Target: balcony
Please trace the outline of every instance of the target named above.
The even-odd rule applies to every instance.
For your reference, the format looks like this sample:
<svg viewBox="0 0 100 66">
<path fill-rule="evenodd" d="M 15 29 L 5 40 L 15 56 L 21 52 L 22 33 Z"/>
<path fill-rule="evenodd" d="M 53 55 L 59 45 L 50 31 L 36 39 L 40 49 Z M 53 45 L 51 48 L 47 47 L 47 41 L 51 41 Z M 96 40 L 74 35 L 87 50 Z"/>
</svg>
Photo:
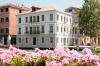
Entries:
<svg viewBox="0 0 100 66">
<path fill-rule="evenodd" d="M 41 33 L 44 33 L 44 30 L 42 30 Z"/>
<path fill-rule="evenodd" d="M 29 31 L 26 31 L 25 34 L 29 34 Z"/>
<path fill-rule="evenodd" d="M 49 31 L 49 33 L 53 33 L 53 31 Z"/>
<path fill-rule="evenodd" d="M 18 32 L 18 34 L 21 34 L 21 32 Z"/>
</svg>

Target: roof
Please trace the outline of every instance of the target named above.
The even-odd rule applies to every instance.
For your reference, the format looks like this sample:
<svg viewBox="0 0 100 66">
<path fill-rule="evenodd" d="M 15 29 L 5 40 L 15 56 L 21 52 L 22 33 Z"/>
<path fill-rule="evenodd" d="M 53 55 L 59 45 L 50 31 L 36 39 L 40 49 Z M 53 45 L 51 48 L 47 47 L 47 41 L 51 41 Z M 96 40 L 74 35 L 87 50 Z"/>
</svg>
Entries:
<svg viewBox="0 0 100 66">
<path fill-rule="evenodd" d="M 66 10 L 72 9 L 79 10 L 79 8 L 75 7 L 70 7 L 65 9 Z"/>
<path fill-rule="evenodd" d="M 27 13 L 23 13 L 21 14 L 26 14 L 39 12 L 51 11 L 55 11 L 66 14 L 71 15 L 71 13 L 67 13 L 63 11 L 59 10 L 49 6 L 50 7 L 44 7 L 36 11 Z M 19 15 L 21 15 L 20 13 Z"/>
<path fill-rule="evenodd" d="M 0 4 L 0 8 L 7 7 L 11 7 L 21 9 L 26 10 L 30 10 L 31 8 L 26 7 L 23 5 L 21 5 L 21 6 L 9 3 L 1 5 Z"/>
</svg>

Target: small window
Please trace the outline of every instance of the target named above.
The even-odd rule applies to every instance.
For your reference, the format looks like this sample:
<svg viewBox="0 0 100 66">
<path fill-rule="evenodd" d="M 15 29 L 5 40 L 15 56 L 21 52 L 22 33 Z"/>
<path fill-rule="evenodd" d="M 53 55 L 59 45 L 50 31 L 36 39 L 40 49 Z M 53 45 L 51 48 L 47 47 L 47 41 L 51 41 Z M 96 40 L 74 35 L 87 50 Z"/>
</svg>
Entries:
<svg viewBox="0 0 100 66">
<path fill-rule="evenodd" d="M 62 20 L 62 15 L 61 17 L 61 22 Z"/>
<path fill-rule="evenodd" d="M 21 38 L 19 38 L 19 43 L 21 43 Z"/>
<path fill-rule="evenodd" d="M 62 26 L 61 28 L 61 33 L 62 31 Z"/>
<path fill-rule="evenodd" d="M 30 23 L 32 23 L 32 16 L 30 16 Z"/>
<path fill-rule="evenodd" d="M 21 34 L 21 28 L 19 28 L 19 30 L 18 34 Z"/>
<path fill-rule="evenodd" d="M 72 21 L 70 17 L 70 19 L 70 24 Z"/>
<path fill-rule="evenodd" d="M 22 10 L 19 10 L 19 13 L 22 13 Z"/>
<path fill-rule="evenodd" d="M 44 37 L 42 37 L 42 43 L 44 43 Z"/>
<path fill-rule="evenodd" d="M 26 38 L 26 43 L 28 43 L 28 38 Z"/>
<path fill-rule="evenodd" d="M 39 22 L 39 16 L 37 16 L 37 22 Z"/>
<path fill-rule="evenodd" d="M 53 18 L 53 14 L 50 14 L 50 19 L 52 22 Z"/>
<path fill-rule="evenodd" d="M 9 22 L 9 17 L 6 17 L 6 22 Z"/>
<path fill-rule="evenodd" d="M 44 33 L 44 26 L 42 26 L 42 33 Z"/>
<path fill-rule="evenodd" d="M 50 25 L 50 33 L 53 33 L 53 25 Z"/>
<path fill-rule="evenodd" d="M 7 9 L 6 7 L 5 12 L 8 12 L 8 8 Z"/>
<path fill-rule="evenodd" d="M 64 18 L 64 24 L 66 21 L 65 16 Z"/>
<path fill-rule="evenodd" d="M 50 43 L 53 43 L 53 37 L 50 37 Z"/>
<path fill-rule="evenodd" d="M 59 19 L 59 15 L 57 15 L 57 21 Z"/>
<path fill-rule="evenodd" d="M 3 8 L 2 10 L 1 8 L 1 12 L 4 12 Z"/>
<path fill-rule="evenodd" d="M 64 32 L 66 32 L 66 28 L 64 28 Z"/>
<path fill-rule="evenodd" d="M 1 33 L 4 33 L 4 29 L 1 29 Z"/>
<path fill-rule="evenodd" d="M 44 21 L 44 15 L 42 15 L 42 21 Z"/>
<path fill-rule="evenodd" d="M 33 21 L 36 22 L 36 16 L 33 16 Z"/>
<path fill-rule="evenodd" d="M 19 18 L 19 23 L 21 23 L 21 18 Z"/>
<path fill-rule="evenodd" d="M 4 18 L 1 18 L 1 22 L 4 22 Z"/>
<path fill-rule="evenodd" d="M 7 27 L 5 32 L 8 33 L 9 31 Z"/>
<path fill-rule="evenodd" d="M 28 22 L 28 17 L 25 17 L 26 23 Z"/>
</svg>

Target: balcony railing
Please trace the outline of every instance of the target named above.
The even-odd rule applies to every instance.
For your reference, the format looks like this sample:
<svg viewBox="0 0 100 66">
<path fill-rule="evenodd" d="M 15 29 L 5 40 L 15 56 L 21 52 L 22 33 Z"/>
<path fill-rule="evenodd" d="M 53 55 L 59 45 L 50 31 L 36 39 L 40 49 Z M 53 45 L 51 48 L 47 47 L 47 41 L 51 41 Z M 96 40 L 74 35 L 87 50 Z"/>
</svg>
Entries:
<svg viewBox="0 0 100 66">
<path fill-rule="evenodd" d="M 18 34 L 21 34 L 21 32 L 18 32 Z"/>
<path fill-rule="evenodd" d="M 49 31 L 49 33 L 53 33 L 53 31 Z"/>
<path fill-rule="evenodd" d="M 29 31 L 26 31 L 25 34 L 29 34 Z"/>
</svg>

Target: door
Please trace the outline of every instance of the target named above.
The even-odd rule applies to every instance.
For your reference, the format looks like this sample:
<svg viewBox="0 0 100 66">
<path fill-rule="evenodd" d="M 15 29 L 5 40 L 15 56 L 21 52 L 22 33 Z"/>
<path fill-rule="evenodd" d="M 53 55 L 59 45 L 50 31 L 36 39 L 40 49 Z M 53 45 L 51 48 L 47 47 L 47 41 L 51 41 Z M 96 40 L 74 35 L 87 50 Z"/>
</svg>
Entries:
<svg viewBox="0 0 100 66">
<path fill-rule="evenodd" d="M 36 45 L 36 37 L 33 37 L 33 45 Z"/>
</svg>

